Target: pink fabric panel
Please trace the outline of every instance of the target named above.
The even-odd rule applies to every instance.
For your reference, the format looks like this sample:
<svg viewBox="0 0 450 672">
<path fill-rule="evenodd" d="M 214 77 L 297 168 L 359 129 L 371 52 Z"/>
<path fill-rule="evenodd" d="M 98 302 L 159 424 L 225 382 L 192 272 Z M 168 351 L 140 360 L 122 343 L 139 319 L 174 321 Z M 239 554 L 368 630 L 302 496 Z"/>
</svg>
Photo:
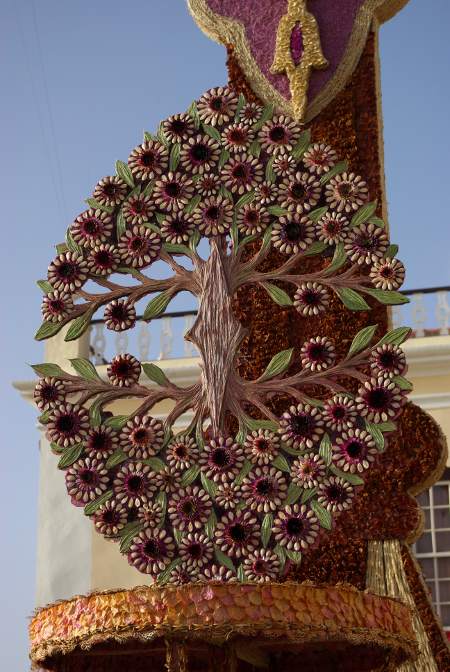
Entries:
<svg viewBox="0 0 450 672">
<path fill-rule="evenodd" d="M 287 0 L 207 0 L 211 9 L 222 16 L 239 20 L 244 26 L 252 53 L 261 70 L 274 87 L 286 98 L 290 98 L 289 83 L 286 76 L 270 74 L 270 69 L 273 59 L 277 29 L 280 19 L 287 10 Z M 319 24 L 323 53 L 330 63 L 330 67 L 323 71 L 314 70 L 310 82 L 309 97 L 312 101 L 334 74 L 345 51 L 357 12 L 366 0 L 309 0 L 308 8 L 315 16 Z"/>
</svg>

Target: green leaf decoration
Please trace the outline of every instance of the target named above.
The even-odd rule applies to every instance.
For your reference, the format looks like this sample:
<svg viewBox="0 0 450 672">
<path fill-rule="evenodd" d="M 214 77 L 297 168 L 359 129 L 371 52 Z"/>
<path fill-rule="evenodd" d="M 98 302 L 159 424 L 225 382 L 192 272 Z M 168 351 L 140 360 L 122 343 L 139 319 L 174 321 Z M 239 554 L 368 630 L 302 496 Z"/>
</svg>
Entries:
<svg viewBox="0 0 450 672">
<path fill-rule="evenodd" d="M 163 145 L 167 148 L 169 147 L 171 143 L 170 142 L 164 131 L 162 121 L 158 129 L 157 136 L 157 140 Z"/>
<path fill-rule="evenodd" d="M 286 554 L 289 559 L 295 564 L 297 565 L 301 563 L 302 556 L 301 552 L 298 552 L 286 549 Z"/>
<path fill-rule="evenodd" d="M 254 200 L 256 195 L 254 191 L 250 191 L 245 194 L 239 198 L 235 205 L 235 211 L 237 211 L 244 206 L 250 203 Z"/>
<path fill-rule="evenodd" d="M 233 563 L 231 559 L 216 546 L 215 547 L 215 555 L 216 559 L 219 564 L 224 566 L 230 570 L 234 572 L 235 568 Z"/>
<path fill-rule="evenodd" d="M 272 378 L 283 373 L 289 367 L 292 357 L 293 352 L 294 348 L 289 348 L 289 349 L 281 351 L 274 356 L 269 363 L 264 372 L 258 379 L 258 383 Z"/>
<path fill-rule="evenodd" d="M 156 582 L 158 586 L 163 586 L 169 581 L 171 572 L 178 566 L 182 563 L 182 558 L 177 558 L 170 563 L 158 576 Z"/>
<path fill-rule="evenodd" d="M 189 240 L 189 247 L 192 252 L 195 252 L 197 248 L 201 238 L 201 233 L 197 230 L 196 230 Z"/>
<path fill-rule="evenodd" d="M 231 235 L 233 250 L 236 251 L 239 245 L 239 232 L 236 220 L 236 218 L 234 215 L 233 222 L 231 228 Z"/>
<path fill-rule="evenodd" d="M 272 234 L 272 226 L 269 226 L 265 231 L 262 239 L 262 243 L 260 249 L 259 248 L 259 253 L 261 253 L 266 250 L 269 245 L 270 245 Z"/>
<path fill-rule="evenodd" d="M 160 507 L 164 518 L 167 507 L 167 496 L 165 492 L 159 492 L 155 499 L 155 501 Z"/>
<path fill-rule="evenodd" d="M 268 207 L 267 210 L 270 214 L 276 217 L 278 217 L 283 216 L 288 214 L 288 210 L 277 205 L 273 205 Z"/>
<path fill-rule="evenodd" d="M 368 421 L 366 421 L 365 424 L 368 432 L 372 437 L 379 452 L 384 452 L 385 446 L 385 441 L 383 433 L 379 426 Z"/>
<path fill-rule="evenodd" d="M 348 165 L 347 161 L 341 161 L 334 166 L 328 171 L 320 178 L 320 182 L 323 186 L 330 181 L 334 177 L 339 174 L 348 171 Z"/>
<path fill-rule="evenodd" d="M 347 288 L 336 288 L 335 291 L 344 305 L 350 310 L 355 311 L 370 310 L 370 307 L 361 295 L 351 288 Z"/>
<path fill-rule="evenodd" d="M 247 417 L 245 421 L 247 426 L 250 431 L 254 431 L 260 429 L 267 429 L 273 431 L 278 431 L 278 424 L 270 420 L 255 419 Z"/>
<path fill-rule="evenodd" d="M 274 110 L 274 106 L 275 105 L 271 104 L 264 107 L 261 115 L 258 121 L 253 125 L 253 129 L 255 130 L 259 130 L 262 128 L 266 121 L 268 121 L 273 115 Z"/>
<path fill-rule="evenodd" d="M 74 320 L 73 320 L 67 332 L 64 340 L 67 342 L 78 339 L 87 329 L 89 327 L 93 312 L 92 310 L 89 310 Z"/>
<path fill-rule="evenodd" d="M 246 101 L 245 96 L 241 93 L 240 92 L 238 99 L 238 101 L 235 114 L 235 120 L 236 122 L 239 118 L 240 114 L 246 103 Z"/>
<path fill-rule="evenodd" d="M 168 253 L 173 254 L 177 254 L 182 255 L 189 256 L 191 255 L 191 251 L 190 250 L 187 246 L 180 244 L 164 243 L 163 247 Z"/>
<path fill-rule="evenodd" d="M 291 482 L 288 488 L 287 494 L 283 505 L 291 505 L 295 504 L 303 493 L 303 489 L 295 484 L 296 483 Z"/>
<path fill-rule="evenodd" d="M 148 321 L 157 317 L 164 313 L 172 298 L 172 293 L 167 290 L 162 292 L 152 299 L 148 304 L 144 312 L 143 316 L 143 320 Z"/>
<path fill-rule="evenodd" d="M 144 131 L 143 138 L 145 139 L 143 140 L 148 142 L 152 141 L 157 141 L 158 139 L 155 135 L 147 131 Z"/>
<path fill-rule="evenodd" d="M 329 246 L 324 242 L 322 241 L 315 241 L 310 245 L 304 253 L 304 257 L 313 256 L 320 254 Z"/>
<path fill-rule="evenodd" d="M 203 489 L 213 498 L 214 498 L 217 490 L 217 487 L 213 481 L 207 478 L 205 474 L 202 471 L 200 474 L 200 478 L 202 485 Z"/>
<path fill-rule="evenodd" d="M 304 454 L 304 451 L 295 449 L 282 442 L 280 445 L 281 445 L 281 449 L 288 454 L 295 457 L 298 457 Z"/>
<path fill-rule="evenodd" d="M 392 244 L 388 246 L 384 257 L 393 258 L 397 255 L 399 250 L 399 246 L 395 244 Z"/>
<path fill-rule="evenodd" d="M 219 194 L 225 198 L 233 202 L 233 196 L 231 192 L 223 185 L 221 185 L 219 190 Z"/>
<path fill-rule="evenodd" d="M 59 255 L 68 251 L 68 248 L 66 243 L 60 243 L 56 245 L 55 246 L 56 250 Z"/>
<path fill-rule="evenodd" d="M 331 466 L 330 469 L 334 475 L 344 480 L 353 485 L 358 486 L 364 484 L 364 479 L 358 475 L 353 473 L 341 471 L 336 466 Z"/>
<path fill-rule="evenodd" d="M 400 345 L 410 337 L 411 332 L 411 328 L 407 327 L 399 327 L 389 332 L 378 341 L 377 345 L 387 344 Z"/>
<path fill-rule="evenodd" d="M 155 184 L 155 180 L 150 180 L 142 192 L 143 195 L 146 196 L 151 196 L 153 192 Z"/>
<path fill-rule="evenodd" d="M 104 395 L 99 395 L 95 402 L 90 405 L 89 412 L 90 422 L 91 426 L 96 427 L 100 425 L 102 421 L 101 413 L 101 409 L 104 402 Z"/>
<path fill-rule="evenodd" d="M 44 425 L 48 423 L 51 415 L 51 411 L 50 410 L 46 410 L 48 411 L 44 411 L 38 418 L 38 421 L 39 423 Z"/>
<path fill-rule="evenodd" d="M 51 363 L 45 363 L 41 364 L 31 365 L 31 368 L 38 374 L 45 377 L 47 376 L 56 377 L 60 377 L 65 375 L 65 373 L 59 365 Z"/>
<path fill-rule="evenodd" d="M 271 465 L 272 466 L 279 470 L 283 472 L 290 473 L 290 468 L 289 464 L 284 456 L 280 455 L 279 455 L 274 459 L 272 460 Z"/>
<path fill-rule="evenodd" d="M 70 466 L 80 458 L 83 452 L 84 448 L 82 443 L 67 447 L 63 450 L 62 455 L 58 463 L 58 469 L 64 469 Z"/>
<path fill-rule="evenodd" d="M 249 154 L 256 158 L 259 158 L 261 151 L 261 144 L 256 140 L 254 140 L 250 145 L 249 150 Z"/>
<path fill-rule="evenodd" d="M 303 490 L 303 493 L 301 497 L 301 504 L 304 504 L 312 498 L 316 493 L 317 492 L 317 488 L 313 487 L 314 488 L 310 488 Z"/>
<path fill-rule="evenodd" d="M 106 463 L 106 467 L 107 469 L 111 469 L 119 465 L 128 459 L 128 457 L 126 453 L 119 449 L 119 450 L 115 451 L 108 459 Z"/>
<path fill-rule="evenodd" d="M 83 378 L 87 380 L 91 380 L 96 381 L 101 380 L 94 365 L 88 360 L 84 358 L 75 358 L 69 360 L 72 366 L 77 373 Z"/>
<path fill-rule="evenodd" d="M 162 225 L 166 219 L 167 215 L 163 213 L 159 212 L 157 212 L 155 216 L 157 221 L 159 225 Z"/>
<path fill-rule="evenodd" d="M 34 338 L 38 341 L 44 340 L 53 336 L 57 334 L 61 330 L 64 325 L 64 322 L 59 322 L 53 323 L 55 322 L 44 321 L 38 329 L 35 334 Z"/>
<path fill-rule="evenodd" d="M 131 546 L 134 539 L 144 527 L 144 524 L 140 522 L 133 522 L 126 526 L 121 531 L 120 535 L 121 539 L 119 547 L 121 553 L 127 553 Z"/>
<path fill-rule="evenodd" d="M 273 155 L 269 160 L 266 165 L 265 173 L 265 177 L 267 182 L 273 184 L 276 180 L 276 175 L 273 169 L 273 165 L 275 157 Z"/>
<path fill-rule="evenodd" d="M 214 536 L 215 529 L 218 521 L 214 510 L 213 508 L 208 519 L 205 525 L 205 532 L 209 539 L 212 540 Z"/>
<path fill-rule="evenodd" d="M 144 465 L 150 466 L 153 471 L 158 472 L 162 471 L 166 468 L 166 464 L 160 459 L 156 457 L 151 457 L 141 461 Z"/>
<path fill-rule="evenodd" d="M 334 254 L 331 262 L 329 266 L 324 269 L 324 275 L 327 276 L 331 275 L 341 268 L 347 261 L 347 257 L 344 246 L 344 243 L 340 242 L 336 246 Z"/>
<path fill-rule="evenodd" d="M 117 175 L 122 179 L 133 189 L 135 185 L 134 183 L 134 179 L 130 169 L 128 165 L 123 162 L 118 160 L 115 165 Z"/>
<path fill-rule="evenodd" d="M 358 227 L 366 222 L 372 217 L 376 210 L 377 206 L 377 202 L 376 200 L 363 205 L 353 216 L 350 225 L 352 227 Z"/>
<path fill-rule="evenodd" d="M 253 465 L 249 460 L 245 460 L 243 466 L 241 470 L 237 476 L 234 481 L 235 485 L 240 486 L 249 473 L 253 467 Z"/>
<path fill-rule="evenodd" d="M 117 215 L 116 222 L 116 234 L 118 239 L 120 239 L 123 234 L 125 233 L 126 229 L 126 223 L 125 219 L 123 215 L 122 209 L 120 209 Z"/>
<path fill-rule="evenodd" d="M 38 280 L 36 284 L 37 284 L 40 289 L 46 294 L 53 292 L 54 290 L 53 286 L 46 280 Z"/>
<path fill-rule="evenodd" d="M 374 298 L 379 302 L 385 305 L 400 305 L 405 304 L 410 302 L 409 298 L 399 292 L 394 291 L 390 290 L 372 289 L 365 289 L 365 292 Z"/>
<path fill-rule="evenodd" d="M 84 508 L 85 515 L 90 516 L 92 515 L 104 504 L 113 496 L 113 490 L 109 490 L 92 502 L 88 503 Z"/>
<path fill-rule="evenodd" d="M 379 227 L 380 228 L 385 228 L 385 224 L 384 220 L 376 216 L 372 216 L 368 221 L 369 223 Z"/>
<path fill-rule="evenodd" d="M 269 542 L 272 533 L 273 523 L 273 514 L 266 514 L 263 519 L 261 527 L 261 537 L 262 543 L 264 548 L 266 548 Z"/>
<path fill-rule="evenodd" d="M 322 217 L 328 212 L 329 207 L 328 206 L 324 206 L 315 209 L 310 212 L 308 216 L 309 220 L 315 223 L 319 222 Z"/>
<path fill-rule="evenodd" d="M 71 232 L 69 228 L 66 233 L 66 242 L 68 249 L 72 252 L 81 256 L 83 255 L 83 251 L 82 249 L 76 242 L 73 238 L 73 237 Z"/>
<path fill-rule="evenodd" d="M 169 171 L 173 173 L 176 171 L 180 160 L 181 148 L 180 143 L 175 143 L 172 147 L 170 152 L 169 167 Z"/>
<path fill-rule="evenodd" d="M 183 533 L 181 530 L 173 528 L 173 535 L 176 542 L 178 546 L 179 546 L 183 538 Z"/>
<path fill-rule="evenodd" d="M 143 226 L 151 230 L 159 235 L 160 235 L 161 231 L 159 226 L 153 223 L 149 222 L 143 222 L 142 225 Z M 164 243 L 164 248 L 166 249 L 167 242 L 165 245 Z"/>
<path fill-rule="evenodd" d="M 236 572 L 238 581 L 242 583 L 246 581 L 246 579 L 244 569 L 242 564 L 240 564 Z"/>
<path fill-rule="evenodd" d="M 55 443 L 51 442 L 50 445 L 51 451 L 56 454 L 61 454 L 63 453 L 65 449 L 63 447 L 59 446 Z"/>
<path fill-rule="evenodd" d="M 261 286 L 265 289 L 273 301 L 278 305 L 285 307 L 293 305 L 293 301 L 286 292 L 277 286 L 271 283 L 267 282 L 260 282 Z"/>
<path fill-rule="evenodd" d="M 226 164 L 230 157 L 230 155 L 229 151 L 224 148 L 221 152 L 218 165 L 219 170 L 221 170 L 225 164 Z"/>
<path fill-rule="evenodd" d="M 381 431 L 386 433 L 396 431 L 397 427 L 396 423 L 389 421 L 383 423 L 379 423 L 376 425 Z"/>
<path fill-rule="evenodd" d="M 110 214 L 114 211 L 114 206 L 109 206 L 101 204 L 94 198 L 90 198 L 85 199 L 85 201 L 89 206 L 91 208 L 95 210 L 99 210 L 107 213 Z"/>
<path fill-rule="evenodd" d="M 304 398 L 304 403 L 306 403 L 310 405 L 315 407 L 322 408 L 324 407 L 324 401 L 319 399 L 312 398 L 305 395 Z"/>
<path fill-rule="evenodd" d="M 188 109 L 187 112 L 192 119 L 197 130 L 200 126 L 200 119 L 195 101 L 194 100 Z"/>
<path fill-rule="evenodd" d="M 320 525 L 325 529 L 331 530 L 332 526 L 332 517 L 330 512 L 326 509 L 316 500 L 312 500 L 310 505 L 318 520 Z"/>
<path fill-rule="evenodd" d="M 311 142 L 311 131 L 312 130 L 308 129 L 302 132 L 297 143 L 294 147 L 291 153 L 296 160 L 300 160 L 308 148 Z"/>
<path fill-rule="evenodd" d="M 377 324 L 368 326 L 360 330 L 355 336 L 350 347 L 348 352 L 347 357 L 354 355 L 368 347 L 377 329 L 378 325 Z"/>
<path fill-rule="evenodd" d="M 412 391 L 413 387 L 412 383 L 402 376 L 396 376 L 392 378 L 392 380 L 401 390 L 408 391 Z"/>
<path fill-rule="evenodd" d="M 184 211 L 187 215 L 191 214 L 195 211 L 201 200 L 201 195 L 197 194 L 188 202 L 184 209 Z"/>
<path fill-rule="evenodd" d="M 170 384 L 167 377 L 161 368 L 154 364 L 150 363 L 143 363 L 142 368 L 147 377 L 154 382 L 159 385 L 164 387 Z"/>
<path fill-rule="evenodd" d="M 192 465 L 183 475 L 182 479 L 181 480 L 181 487 L 185 487 L 191 484 L 197 477 L 200 471 L 200 467 L 197 465 Z"/>
<path fill-rule="evenodd" d="M 126 423 L 128 421 L 129 417 L 128 415 L 120 415 L 116 416 L 112 416 L 105 420 L 104 425 L 113 429 L 122 429 Z"/>
<path fill-rule="evenodd" d="M 284 548 L 279 544 L 278 544 L 274 547 L 273 551 L 277 556 L 280 562 L 281 570 L 284 566 L 286 561 L 286 552 Z"/>
<path fill-rule="evenodd" d="M 325 432 L 321 441 L 319 450 L 319 454 L 327 466 L 331 465 L 332 459 L 332 446 L 331 441 L 329 435 Z"/>
<path fill-rule="evenodd" d="M 215 127 L 205 124 L 203 124 L 203 129 L 206 134 L 218 143 L 220 144 L 221 142 L 221 136 L 219 132 Z"/>
</svg>

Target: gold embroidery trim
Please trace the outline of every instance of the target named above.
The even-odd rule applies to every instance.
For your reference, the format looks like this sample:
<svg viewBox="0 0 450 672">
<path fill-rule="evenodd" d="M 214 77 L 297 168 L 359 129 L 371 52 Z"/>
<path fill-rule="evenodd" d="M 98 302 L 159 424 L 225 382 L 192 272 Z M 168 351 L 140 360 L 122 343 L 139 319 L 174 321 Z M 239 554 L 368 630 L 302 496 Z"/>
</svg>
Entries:
<svg viewBox="0 0 450 672">
<path fill-rule="evenodd" d="M 306 0 L 288 0 L 288 11 L 280 20 L 277 31 L 275 55 L 271 69 L 272 73 L 286 73 L 290 81 L 291 102 L 295 118 L 302 121 L 305 115 L 307 103 L 307 95 L 310 77 L 312 69 L 325 69 L 329 64 L 322 51 L 320 40 L 318 24 L 315 18 L 306 8 Z M 301 37 L 303 44 L 303 52 L 300 57 L 297 65 L 294 61 L 291 51 L 291 40 L 292 32 L 297 26 L 301 32 Z"/>
<path fill-rule="evenodd" d="M 189 9 L 198 26 L 213 40 L 225 45 L 232 44 L 240 66 L 255 94 L 266 104 L 273 104 L 281 111 L 294 117 L 293 104 L 287 100 L 274 88 L 261 71 L 252 54 L 245 33 L 244 26 L 240 21 L 221 16 L 211 10 L 206 0 L 187 0 Z M 304 121 L 308 123 L 343 89 L 359 61 L 374 17 L 382 21 L 388 20 L 406 4 L 409 0 L 367 0 L 358 11 L 346 50 L 333 76 L 317 96 L 307 106 Z"/>
</svg>

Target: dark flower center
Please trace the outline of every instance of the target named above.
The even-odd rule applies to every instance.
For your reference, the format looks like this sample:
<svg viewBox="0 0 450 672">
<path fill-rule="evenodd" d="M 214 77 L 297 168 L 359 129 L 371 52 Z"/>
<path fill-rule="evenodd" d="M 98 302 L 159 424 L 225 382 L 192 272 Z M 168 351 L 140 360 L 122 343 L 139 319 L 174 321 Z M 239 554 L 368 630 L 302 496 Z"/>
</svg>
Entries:
<svg viewBox="0 0 450 672">
<path fill-rule="evenodd" d="M 115 524 L 119 522 L 119 516 L 117 512 L 112 510 L 107 509 L 102 515 L 102 519 L 104 523 L 111 524 Z"/>
<path fill-rule="evenodd" d="M 202 143 L 198 143 L 193 145 L 190 151 L 190 154 L 194 161 L 201 163 L 205 162 L 209 159 L 211 154 L 210 150 L 207 145 Z"/>
<path fill-rule="evenodd" d="M 342 406 L 335 406 L 332 412 L 332 417 L 336 420 L 341 420 L 345 418 L 346 416 L 346 409 Z"/>
<path fill-rule="evenodd" d="M 145 214 L 146 210 L 146 206 L 144 202 L 137 200 L 132 203 L 131 208 L 134 213 L 139 215 L 140 214 Z"/>
<path fill-rule="evenodd" d="M 376 388 L 367 393 L 366 398 L 367 403 L 372 409 L 377 410 L 382 410 L 386 408 L 389 404 L 392 398 L 392 395 L 390 391 L 383 388 Z"/>
<path fill-rule="evenodd" d="M 50 311 L 56 314 L 62 312 L 64 309 L 64 302 L 60 299 L 53 299 L 49 301 L 48 305 L 50 309 Z"/>
<path fill-rule="evenodd" d="M 71 414 L 66 414 L 68 415 L 63 415 L 58 418 L 56 422 L 56 429 L 62 433 L 68 434 L 75 431 L 78 425 L 77 420 L 75 416 Z"/>
<path fill-rule="evenodd" d="M 190 517 L 194 516 L 197 511 L 197 507 L 195 501 L 191 499 L 187 499 L 182 503 L 181 508 L 181 512 L 186 516 Z"/>
<path fill-rule="evenodd" d="M 362 249 L 367 251 L 376 250 L 378 246 L 377 243 L 377 239 L 369 236 L 362 235 L 357 237 L 356 242 L 357 246 Z"/>
<path fill-rule="evenodd" d="M 296 222 L 289 222 L 284 228 L 283 232 L 286 239 L 291 242 L 295 242 L 300 240 L 301 236 L 302 230 L 301 226 Z"/>
<path fill-rule="evenodd" d="M 218 221 L 220 217 L 220 210 L 218 206 L 211 206 L 206 210 L 205 214 L 207 219 L 214 221 Z"/>
<path fill-rule="evenodd" d="M 293 184 L 292 184 L 290 188 L 290 190 L 292 197 L 296 200 L 301 200 L 305 197 L 306 193 L 306 189 L 302 183 L 297 182 Z"/>
<path fill-rule="evenodd" d="M 265 573 L 266 569 L 266 564 L 264 560 L 260 559 L 258 559 L 253 563 L 252 567 L 253 571 L 257 574 L 261 574 Z"/>
<path fill-rule="evenodd" d="M 162 557 L 162 554 L 160 546 L 156 540 L 150 538 L 145 544 L 143 550 L 146 556 L 152 559 L 156 559 Z"/>
<path fill-rule="evenodd" d="M 98 219 L 94 218 L 89 218 L 83 221 L 83 229 L 85 233 L 90 236 L 96 235 L 101 229 L 101 223 Z"/>
<path fill-rule="evenodd" d="M 127 483 L 128 490 L 132 493 L 136 494 L 142 491 L 143 490 L 144 482 L 142 477 L 138 475 L 133 475 L 128 478 Z"/>
<path fill-rule="evenodd" d="M 271 141 L 277 143 L 281 143 L 286 141 L 287 137 L 286 131 L 284 127 L 279 125 L 274 125 L 271 129 L 269 133 L 269 137 Z"/>
<path fill-rule="evenodd" d="M 222 97 L 218 96 L 218 97 L 212 97 L 209 103 L 209 106 L 213 111 L 218 112 L 222 111 L 224 108 L 224 102 Z"/>
<path fill-rule="evenodd" d="M 272 479 L 266 478 L 260 478 L 256 483 L 254 487 L 257 494 L 263 497 L 267 498 L 274 494 L 275 490 L 274 484 Z"/>
<path fill-rule="evenodd" d="M 319 305 L 321 301 L 321 297 L 319 293 L 313 290 L 305 290 L 302 296 L 303 300 L 307 305 L 314 306 Z"/>
<path fill-rule="evenodd" d="M 351 194 L 352 192 L 352 188 L 350 184 L 348 183 L 340 183 L 337 187 L 337 191 L 340 197 L 344 198 L 348 198 Z"/>
<path fill-rule="evenodd" d="M 179 119 L 173 119 L 170 124 L 170 129 L 173 134 L 181 136 L 186 132 L 187 128 L 187 124 L 183 121 Z"/>
<path fill-rule="evenodd" d="M 257 451 L 261 453 L 269 452 L 271 446 L 270 442 L 263 438 L 259 438 L 254 441 L 254 445 Z"/>
<path fill-rule="evenodd" d="M 50 402 L 56 400 L 58 397 L 58 392 L 55 386 L 51 385 L 46 385 L 41 388 L 40 395 L 43 401 Z"/>
<path fill-rule="evenodd" d="M 312 344 L 308 350 L 308 356 L 312 361 L 317 362 L 321 362 L 326 361 L 327 355 L 327 350 L 323 345 L 319 344 Z"/>
<path fill-rule="evenodd" d="M 133 443 L 139 446 L 146 446 L 150 442 L 151 438 L 150 432 L 146 428 L 142 427 L 135 430 L 132 435 L 132 439 Z"/>
<path fill-rule="evenodd" d="M 334 484 L 327 487 L 327 495 L 329 500 L 335 502 L 339 503 L 345 500 L 345 491 L 338 485 Z"/>
<path fill-rule="evenodd" d="M 396 363 L 396 358 L 395 356 L 392 352 L 386 351 L 379 356 L 379 362 L 381 366 L 387 369 L 390 369 L 394 367 Z"/>
<path fill-rule="evenodd" d="M 293 416 L 290 420 L 290 427 L 294 434 L 301 436 L 305 436 L 309 435 L 314 426 L 314 421 L 310 416 L 304 415 Z"/>
<path fill-rule="evenodd" d="M 346 447 L 346 451 L 349 457 L 354 458 L 360 457 L 363 447 L 361 443 L 355 440 L 353 440 L 348 443 Z"/>
<path fill-rule="evenodd" d="M 124 359 L 120 359 L 112 364 L 112 373 L 116 376 L 120 378 L 128 378 L 133 371 L 133 368 L 129 361 Z"/>
<path fill-rule="evenodd" d="M 112 266 L 113 262 L 113 257 L 108 251 L 102 250 L 95 254 L 94 259 L 97 265 L 104 268 L 108 268 Z"/>
<path fill-rule="evenodd" d="M 238 129 L 234 129 L 229 132 L 229 136 L 228 136 L 230 141 L 236 144 L 244 144 L 246 140 L 246 135 L 242 130 Z"/>
<path fill-rule="evenodd" d="M 165 193 L 168 197 L 172 198 L 176 198 L 180 196 L 182 189 L 181 185 L 177 182 L 170 182 L 166 184 L 165 189 Z"/>
<path fill-rule="evenodd" d="M 326 232 L 331 235 L 334 235 L 338 233 L 341 229 L 341 225 L 335 220 L 329 220 L 324 227 Z"/>
<path fill-rule="evenodd" d="M 301 534 L 304 530 L 304 523 L 301 519 L 294 517 L 288 519 L 286 525 L 286 529 L 287 533 L 291 536 L 297 536 Z"/>
<path fill-rule="evenodd" d="M 141 253 L 145 251 L 147 247 L 147 242 L 145 238 L 136 236 L 132 238 L 129 244 L 129 246 L 130 250 L 136 253 Z"/>
<path fill-rule="evenodd" d="M 103 194 L 109 198 L 115 197 L 119 190 L 117 188 L 113 183 L 108 183 L 103 186 Z"/>
<path fill-rule="evenodd" d="M 114 305 L 111 310 L 111 318 L 118 321 L 122 321 L 126 319 L 127 319 L 128 315 L 126 307 L 121 303 Z"/>
<path fill-rule="evenodd" d="M 186 222 L 181 219 L 176 219 L 171 222 L 171 228 L 175 233 L 179 233 L 180 234 L 185 232 L 187 228 Z"/>
<path fill-rule="evenodd" d="M 96 472 L 87 469 L 79 472 L 79 478 L 81 482 L 87 485 L 92 485 L 98 481 L 98 478 Z"/>
<path fill-rule="evenodd" d="M 89 447 L 96 450 L 108 450 L 111 446 L 111 442 L 110 437 L 102 432 L 96 432 L 91 435 L 88 443 Z"/>
<path fill-rule="evenodd" d="M 156 153 L 152 151 L 146 151 L 141 155 L 141 159 L 140 160 L 142 165 L 148 168 L 152 168 L 155 165 L 157 157 Z"/>
<path fill-rule="evenodd" d="M 393 270 L 390 266 L 385 266 L 380 270 L 380 274 L 383 278 L 388 279 L 394 278 L 395 274 Z"/>
<path fill-rule="evenodd" d="M 187 550 L 190 557 L 194 559 L 199 559 L 202 557 L 203 553 L 203 549 L 200 543 L 193 543 L 191 544 L 190 544 Z"/>
<path fill-rule="evenodd" d="M 234 166 L 232 170 L 232 175 L 236 180 L 241 181 L 248 179 L 249 175 L 249 169 L 247 165 L 243 164 L 239 164 L 235 166 Z"/>
<path fill-rule="evenodd" d="M 77 272 L 78 270 L 77 265 L 66 261 L 60 264 L 57 271 L 60 278 L 71 279 L 77 276 Z"/>
<path fill-rule="evenodd" d="M 186 447 L 182 444 L 179 444 L 175 447 L 174 452 L 175 456 L 181 459 L 187 457 L 188 455 L 188 451 Z"/>
<path fill-rule="evenodd" d="M 224 448 L 215 448 L 211 454 L 211 461 L 213 465 L 219 468 L 223 468 L 227 466 L 231 463 L 231 457 L 228 451 Z"/>
<path fill-rule="evenodd" d="M 246 528 L 244 524 L 239 523 L 235 523 L 230 526 L 229 531 L 229 535 L 233 542 L 238 543 L 242 543 L 246 541 L 248 537 L 248 533 Z"/>
<path fill-rule="evenodd" d="M 258 223 L 259 221 L 259 214 L 257 210 L 248 210 L 246 213 L 245 217 L 248 224 L 252 224 L 253 225 Z"/>
</svg>

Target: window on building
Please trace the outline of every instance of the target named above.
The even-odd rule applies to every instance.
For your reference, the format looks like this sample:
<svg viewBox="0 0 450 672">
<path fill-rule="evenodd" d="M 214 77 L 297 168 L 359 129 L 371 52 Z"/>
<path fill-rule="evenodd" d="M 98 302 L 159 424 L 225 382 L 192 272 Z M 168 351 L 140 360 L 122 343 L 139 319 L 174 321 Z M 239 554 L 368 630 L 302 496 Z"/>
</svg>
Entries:
<svg viewBox="0 0 450 672">
<path fill-rule="evenodd" d="M 418 500 L 425 514 L 425 527 L 423 536 L 418 540 L 414 547 L 415 554 L 421 565 L 431 593 L 433 605 L 440 617 L 446 631 L 450 636 L 450 469 L 446 469 L 443 478 L 431 488 L 419 496 Z"/>
</svg>

